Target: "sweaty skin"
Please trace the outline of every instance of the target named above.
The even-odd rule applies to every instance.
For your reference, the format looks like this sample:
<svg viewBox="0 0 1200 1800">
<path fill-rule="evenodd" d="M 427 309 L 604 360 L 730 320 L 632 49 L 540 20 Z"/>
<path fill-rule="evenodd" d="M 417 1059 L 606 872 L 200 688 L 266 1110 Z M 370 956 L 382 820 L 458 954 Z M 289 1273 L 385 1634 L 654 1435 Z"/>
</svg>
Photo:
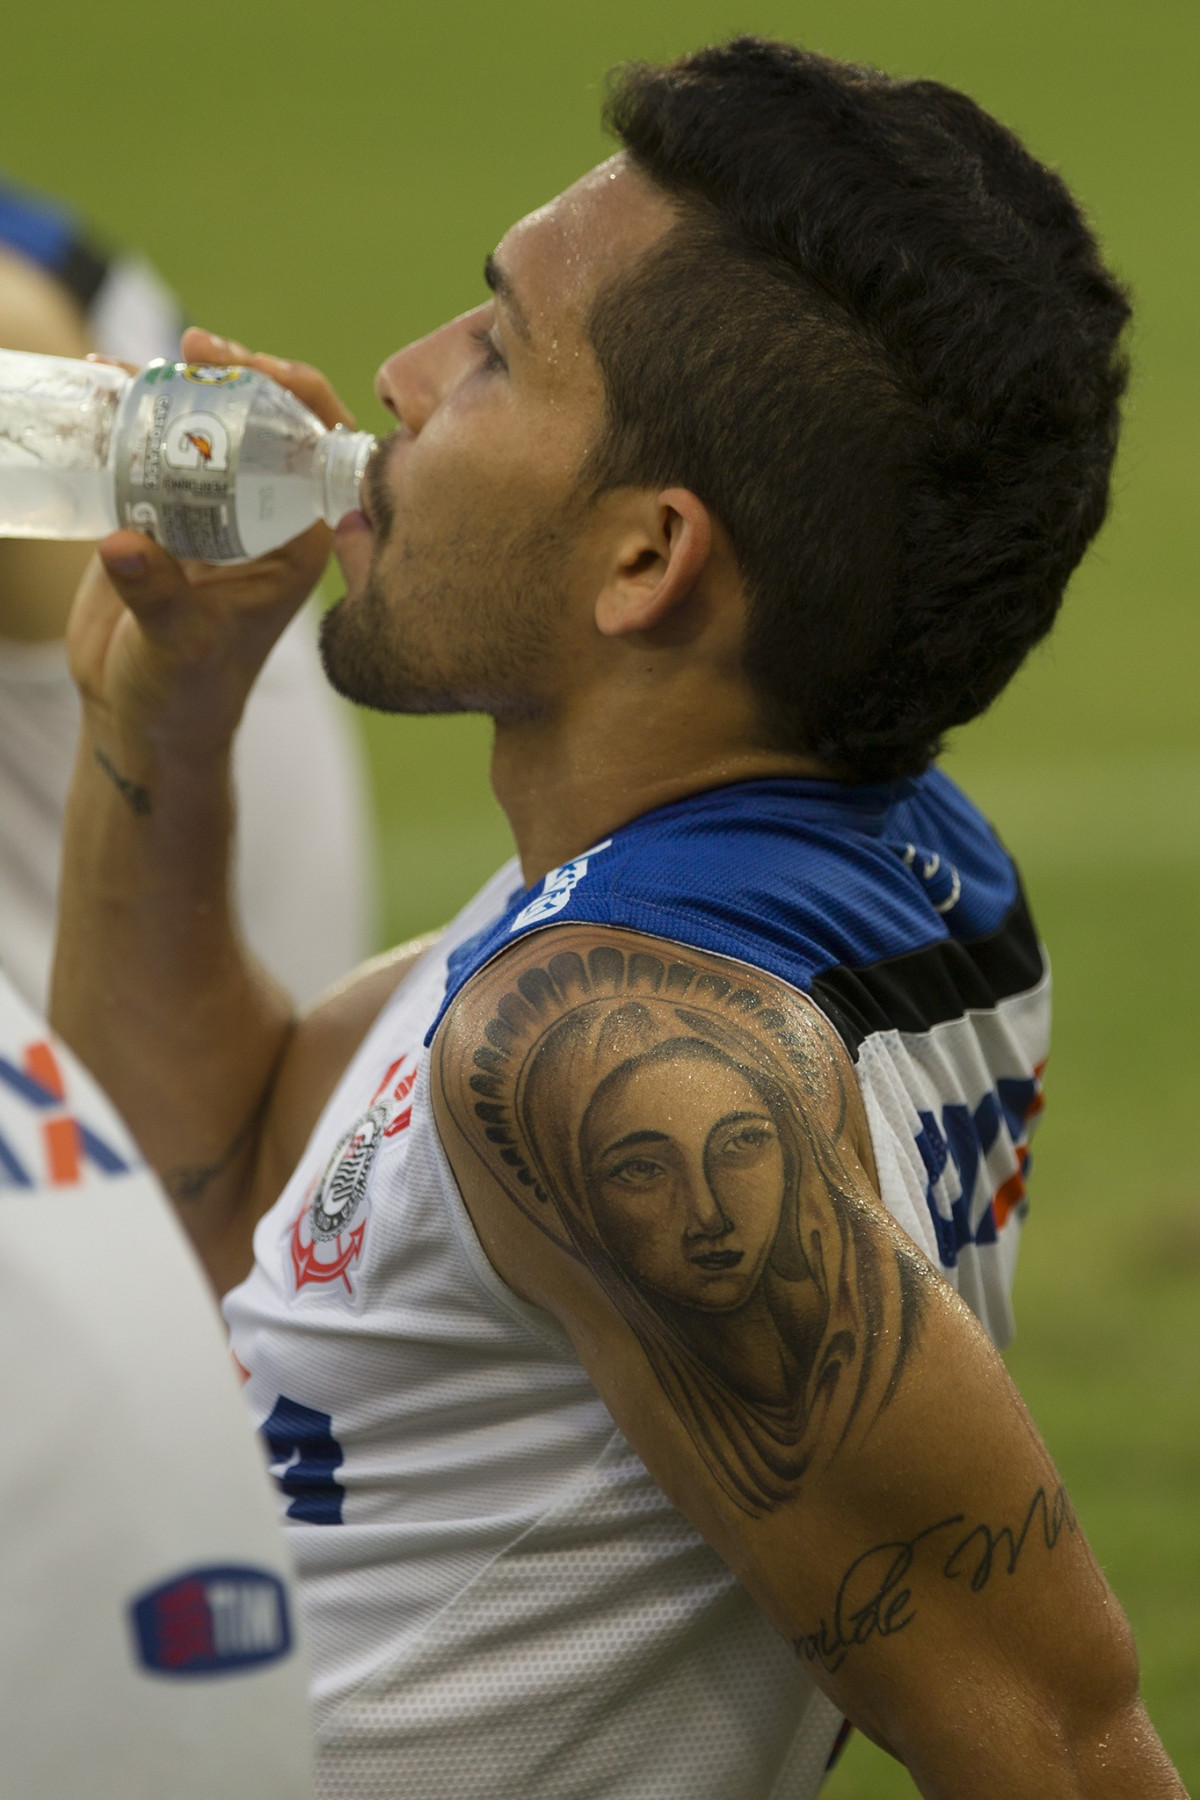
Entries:
<svg viewBox="0 0 1200 1800">
<path fill-rule="evenodd" d="M 769 976 L 629 933 L 557 925 L 521 940 L 468 983 L 438 1031 L 431 1091 L 446 1152 L 484 1247 L 503 1280 L 560 1321 L 610 1411 L 671 1499 L 741 1577 L 819 1682 L 858 1724 L 902 1757 L 931 1800 L 1178 1800 L 1183 1791 L 1141 1707 L 1133 1645 L 1045 1449 L 984 1332 L 882 1208 L 853 1069 L 843 1048 L 808 1003 Z M 770 750 L 742 666 L 746 595 L 722 524 L 688 489 L 625 488 L 588 502 L 580 478 L 603 417 L 603 388 L 585 329 L 590 301 L 671 227 L 673 205 L 617 157 L 511 230 L 491 259 L 492 299 L 384 362 L 377 388 L 399 423 L 374 466 L 366 505 L 336 535 L 348 592 L 325 629 L 326 663 L 342 689 L 378 705 L 489 709 L 497 723 L 493 776 L 530 882 L 652 807 L 739 778 L 815 772 L 813 763 Z M 324 566 L 330 535 L 317 526 L 290 546 L 245 568 L 181 567 L 144 538 L 116 533 L 82 585 L 70 637 L 86 722 L 70 812 L 54 1005 L 58 1027 L 104 1080 L 168 1184 L 219 1288 L 245 1274 L 255 1222 L 276 1197 L 348 1057 L 407 965 L 399 954 L 302 1020 L 243 950 L 227 901 L 229 741 L 262 659 Z M 348 415 L 315 370 L 252 356 L 331 425 Z M 246 348 L 193 331 L 183 353 L 210 362 L 247 361 Z M 499 1054 L 495 1020 L 538 1020 Z"/>
</svg>

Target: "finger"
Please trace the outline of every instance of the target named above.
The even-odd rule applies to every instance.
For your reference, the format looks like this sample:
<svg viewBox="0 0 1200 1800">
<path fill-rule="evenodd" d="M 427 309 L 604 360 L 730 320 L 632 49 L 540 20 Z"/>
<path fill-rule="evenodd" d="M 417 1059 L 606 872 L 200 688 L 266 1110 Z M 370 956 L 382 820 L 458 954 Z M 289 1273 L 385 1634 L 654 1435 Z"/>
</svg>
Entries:
<svg viewBox="0 0 1200 1800">
<path fill-rule="evenodd" d="M 248 349 L 237 341 L 198 327 L 188 327 L 182 335 L 180 347 L 182 358 L 187 361 L 211 363 L 222 366 L 245 362 L 249 356 Z"/>
<path fill-rule="evenodd" d="M 323 423 L 331 427 L 338 424 L 354 429 L 355 420 L 326 377 L 313 366 L 263 353 L 252 353 L 241 342 L 192 326 L 185 332 L 181 341 L 181 351 L 186 359 L 224 366 L 236 364 L 258 370 L 296 394 Z"/>
<path fill-rule="evenodd" d="M 187 578 L 179 562 L 151 538 L 138 532 L 123 529 L 111 534 L 98 544 L 97 552 L 107 578 L 123 602 L 144 623 L 148 623 L 172 603 L 190 592 Z"/>
<path fill-rule="evenodd" d="M 254 353 L 249 360 L 249 365 L 262 371 L 297 395 L 324 424 L 331 427 L 338 424 L 354 429 L 355 420 L 326 377 L 313 366 L 263 353 Z"/>
</svg>

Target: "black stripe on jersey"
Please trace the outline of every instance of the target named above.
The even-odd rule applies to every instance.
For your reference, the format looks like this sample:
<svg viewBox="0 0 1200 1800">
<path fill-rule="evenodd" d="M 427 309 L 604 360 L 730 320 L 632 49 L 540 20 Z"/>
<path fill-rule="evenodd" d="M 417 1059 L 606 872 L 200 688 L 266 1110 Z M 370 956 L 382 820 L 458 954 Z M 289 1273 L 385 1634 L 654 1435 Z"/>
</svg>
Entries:
<svg viewBox="0 0 1200 1800">
<path fill-rule="evenodd" d="M 814 979 L 810 992 L 834 1025 L 854 1058 L 866 1036 L 892 1029 L 916 1033 L 962 1016 L 966 1011 L 993 1009 L 1000 1000 L 1032 989 L 1044 976 L 1044 962 L 1038 938 L 1023 892 L 1018 888 L 1017 898 L 998 930 L 986 936 L 967 941 L 951 939 L 861 968 L 837 966 Z"/>
</svg>

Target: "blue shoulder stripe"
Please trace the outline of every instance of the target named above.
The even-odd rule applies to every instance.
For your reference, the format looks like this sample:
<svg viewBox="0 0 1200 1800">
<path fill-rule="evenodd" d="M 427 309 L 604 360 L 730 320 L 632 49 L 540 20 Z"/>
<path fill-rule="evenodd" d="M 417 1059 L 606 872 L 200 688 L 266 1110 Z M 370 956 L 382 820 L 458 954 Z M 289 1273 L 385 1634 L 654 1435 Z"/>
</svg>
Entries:
<svg viewBox="0 0 1200 1800">
<path fill-rule="evenodd" d="M 804 993 L 839 969 L 864 971 L 953 944 L 972 944 L 998 934 L 1019 904 L 1015 867 L 980 814 L 945 776 L 933 771 L 919 780 L 865 788 L 815 781 L 776 780 L 740 783 L 698 794 L 633 820 L 601 843 L 551 872 L 533 889 L 514 895 L 501 917 L 451 954 L 443 1012 L 463 985 L 513 938 L 553 923 L 584 922 L 642 932 L 761 967 Z M 1027 972 L 1037 951 L 1031 924 L 1020 929 L 1020 966 Z"/>
</svg>

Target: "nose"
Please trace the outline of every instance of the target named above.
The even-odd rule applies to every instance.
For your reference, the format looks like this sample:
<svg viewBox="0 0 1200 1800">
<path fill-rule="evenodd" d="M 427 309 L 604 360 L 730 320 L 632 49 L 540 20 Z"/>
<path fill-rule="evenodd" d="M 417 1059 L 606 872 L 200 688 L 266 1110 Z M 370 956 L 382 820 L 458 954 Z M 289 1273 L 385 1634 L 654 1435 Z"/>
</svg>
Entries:
<svg viewBox="0 0 1200 1800">
<path fill-rule="evenodd" d="M 728 1235 L 733 1229 L 733 1223 L 726 1214 L 715 1191 L 705 1176 L 697 1169 L 686 1184 L 686 1221 L 684 1231 L 684 1241 L 689 1244 L 701 1240 L 715 1240 Z"/>
<path fill-rule="evenodd" d="M 471 335 L 490 312 L 491 302 L 459 316 L 425 337 L 397 351 L 381 365 L 374 385 L 378 400 L 412 433 L 419 433 L 445 398 L 472 365 L 474 347 Z"/>
</svg>

